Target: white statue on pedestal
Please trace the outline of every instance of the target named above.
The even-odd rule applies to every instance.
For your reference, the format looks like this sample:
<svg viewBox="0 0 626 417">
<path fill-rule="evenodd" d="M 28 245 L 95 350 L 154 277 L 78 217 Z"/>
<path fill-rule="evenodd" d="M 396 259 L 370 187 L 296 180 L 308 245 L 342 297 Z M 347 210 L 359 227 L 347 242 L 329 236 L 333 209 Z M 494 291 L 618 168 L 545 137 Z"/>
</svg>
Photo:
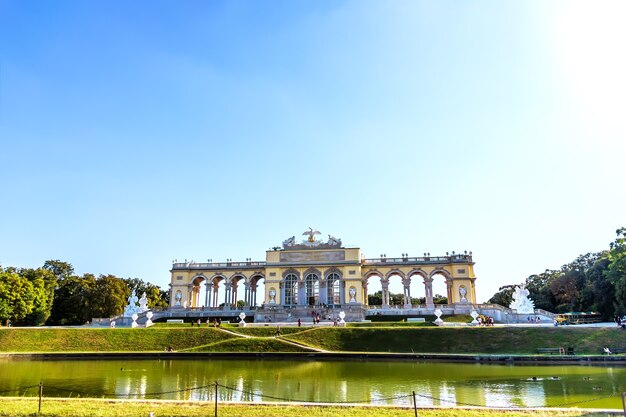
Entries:
<svg viewBox="0 0 626 417">
<path fill-rule="evenodd" d="M 139 313 L 142 313 L 147 311 L 148 310 L 149 310 L 147 306 L 148 301 L 147 298 L 145 291 L 142 295 L 141 299 L 139 299 Z"/>
<path fill-rule="evenodd" d="M 522 286 L 517 286 L 513 295 L 513 300 L 509 306 L 509 309 L 516 310 L 518 314 L 534 314 L 534 302 L 528 298 L 530 292 L 526 289 L 524 284 L 520 285 Z"/>
<path fill-rule="evenodd" d="M 130 317 L 138 311 L 137 304 L 138 299 L 137 298 L 135 294 L 134 290 L 132 290 L 130 295 L 128 298 L 128 304 L 125 309 L 124 314 L 125 317 Z"/>
</svg>

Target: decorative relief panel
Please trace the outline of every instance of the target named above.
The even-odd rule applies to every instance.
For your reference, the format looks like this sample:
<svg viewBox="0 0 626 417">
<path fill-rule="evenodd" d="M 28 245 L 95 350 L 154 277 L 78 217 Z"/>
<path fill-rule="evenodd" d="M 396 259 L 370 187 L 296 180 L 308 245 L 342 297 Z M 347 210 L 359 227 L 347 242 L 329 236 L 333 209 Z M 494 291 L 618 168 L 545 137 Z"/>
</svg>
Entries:
<svg viewBox="0 0 626 417">
<path fill-rule="evenodd" d="M 280 253 L 280 262 L 322 262 L 327 261 L 331 262 L 336 261 L 345 261 L 345 251 L 314 251 L 306 252 L 286 251 Z"/>
</svg>

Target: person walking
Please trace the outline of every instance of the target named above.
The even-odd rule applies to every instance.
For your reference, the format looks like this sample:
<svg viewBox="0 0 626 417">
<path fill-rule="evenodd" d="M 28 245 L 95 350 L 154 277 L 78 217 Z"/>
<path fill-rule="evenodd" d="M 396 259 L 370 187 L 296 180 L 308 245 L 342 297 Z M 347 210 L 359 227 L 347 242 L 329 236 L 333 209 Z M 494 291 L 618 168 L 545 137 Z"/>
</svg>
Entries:
<svg viewBox="0 0 626 417">
<path fill-rule="evenodd" d="M 281 336 L 280 325 L 277 324 L 276 329 L 276 337 L 280 337 Z"/>
</svg>

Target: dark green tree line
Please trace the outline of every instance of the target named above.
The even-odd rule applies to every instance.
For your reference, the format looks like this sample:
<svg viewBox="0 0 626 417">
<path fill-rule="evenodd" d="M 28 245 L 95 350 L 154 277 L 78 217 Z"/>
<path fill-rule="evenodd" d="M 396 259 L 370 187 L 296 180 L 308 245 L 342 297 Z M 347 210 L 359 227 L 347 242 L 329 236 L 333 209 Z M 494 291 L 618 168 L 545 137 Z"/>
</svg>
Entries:
<svg viewBox="0 0 626 417">
<path fill-rule="evenodd" d="M 622 315 L 626 314 L 626 228 L 619 228 L 616 240 L 610 244 L 609 250 L 581 255 L 572 262 L 563 266 L 558 270 L 547 270 L 539 274 L 534 274 L 525 279 L 525 284 L 536 307 L 558 313 L 581 311 L 586 312 L 599 312 L 605 320 L 610 320 L 615 314 Z M 510 304 L 515 285 L 505 285 L 488 301 L 506 306 Z"/>
<path fill-rule="evenodd" d="M 161 290 L 158 286 L 136 279 L 124 279 L 111 275 L 101 275 L 97 277 L 92 274 L 76 275 L 71 264 L 57 260 L 49 260 L 40 268 L 35 269 L 27 268 L 0 267 L 0 322 L 5 323 L 9 319 L 13 324 L 34 326 L 46 324 L 53 325 L 70 325 L 83 324 L 97 317 L 111 317 L 123 313 L 128 297 L 132 288 L 139 294 L 146 292 L 150 308 L 162 308 L 167 306 L 169 301 L 168 293 Z"/>
</svg>

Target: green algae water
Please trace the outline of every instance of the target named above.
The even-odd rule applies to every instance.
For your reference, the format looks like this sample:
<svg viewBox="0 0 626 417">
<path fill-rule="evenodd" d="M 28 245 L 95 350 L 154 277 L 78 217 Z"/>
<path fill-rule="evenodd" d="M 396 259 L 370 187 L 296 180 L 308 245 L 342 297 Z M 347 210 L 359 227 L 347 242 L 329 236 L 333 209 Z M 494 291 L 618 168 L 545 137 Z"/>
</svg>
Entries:
<svg viewBox="0 0 626 417">
<path fill-rule="evenodd" d="M 44 397 L 86 397 L 131 399 L 214 400 L 215 382 L 219 382 L 218 395 L 219 401 L 296 401 L 336 403 L 411 404 L 413 390 L 419 406 L 476 405 L 498 407 L 552 407 L 621 408 L 621 392 L 626 391 L 626 367 L 612 366 L 550 365 L 546 366 L 506 365 L 402 361 L 227 359 L 199 359 L 148 360 L 20 360 L 0 359 L 0 396 L 37 396 L 39 381 L 43 383 Z"/>
</svg>

